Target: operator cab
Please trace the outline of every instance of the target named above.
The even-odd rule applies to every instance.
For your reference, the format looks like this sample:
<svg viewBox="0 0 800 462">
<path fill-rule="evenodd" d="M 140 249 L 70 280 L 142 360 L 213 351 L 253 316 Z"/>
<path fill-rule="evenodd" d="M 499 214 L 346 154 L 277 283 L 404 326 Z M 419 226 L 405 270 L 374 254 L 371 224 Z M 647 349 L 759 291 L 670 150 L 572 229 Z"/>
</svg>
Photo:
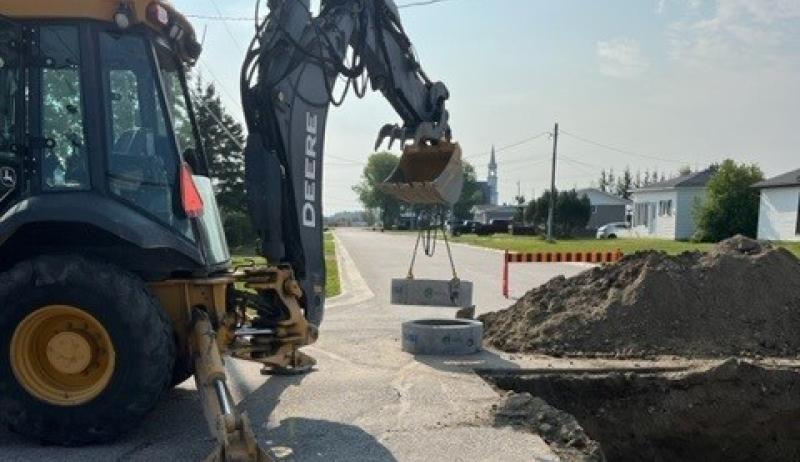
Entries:
<svg viewBox="0 0 800 462">
<path fill-rule="evenodd" d="M 200 47 L 187 20 L 168 5 L 160 2 L 119 2 L 112 0 L 86 0 L 88 17 L 74 17 L 75 2 L 59 2 L 46 8 L 14 0 L 2 8 L 0 20 L 0 257 L 4 266 L 49 248 L 113 258 L 129 269 L 143 274 L 159 268 L 150 278 L 213 272 L 227 266 L 229 256 L 194 115 L 184 67 L 198 58 Z"/>
</svg>

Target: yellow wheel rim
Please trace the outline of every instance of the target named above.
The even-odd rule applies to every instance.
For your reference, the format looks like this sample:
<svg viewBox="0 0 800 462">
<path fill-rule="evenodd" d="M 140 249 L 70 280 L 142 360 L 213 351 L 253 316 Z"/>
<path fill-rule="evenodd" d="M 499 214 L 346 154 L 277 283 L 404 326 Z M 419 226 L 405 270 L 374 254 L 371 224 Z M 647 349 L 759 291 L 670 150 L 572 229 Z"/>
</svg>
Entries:
<svg viewBox="0 0 800 462">
<path fill-rule="evenodd" d="M 103 325 L 87 312 L 71 306 L 52 305 L 40 308 L 30 314 L 17 326 L 11 340 L 10 361 L 15 378 L 27 392 L 39 399 L 54 405 L 73 406 L 88 402 L 100 395 L 110 382 L 115 366 L 115 351 L 109 335 Z"/>
</svg>

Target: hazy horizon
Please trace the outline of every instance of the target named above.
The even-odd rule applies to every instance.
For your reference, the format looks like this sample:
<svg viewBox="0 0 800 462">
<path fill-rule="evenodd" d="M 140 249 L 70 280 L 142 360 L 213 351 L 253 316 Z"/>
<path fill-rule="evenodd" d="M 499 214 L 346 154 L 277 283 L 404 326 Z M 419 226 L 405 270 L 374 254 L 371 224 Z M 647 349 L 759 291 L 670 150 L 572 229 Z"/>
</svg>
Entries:
<svg viewBox="0 0 800 462">
<path fill-rule="evenodd" d="M 451 0 L 440 3 L 401 10 L 403 21 L 427 73 L 434 79 L 444 81 L 453 93 L 449 106 L 454 134 L 482 180 L 486 175 L 487 153 L 493 144 L 500 148 L 551 130 L 555 121 L 560 123 L 558 187 L 588 187 L 604 168 L 673 172 L 685 164 L 697 169 L 725 158 L 758 163 L 768 177 L 800 167 L 797 151 L 800 138 L 800 4 L 797 0 L 678 0 L 627 1 Z M 357 182 L 380 125 L 400 120 L 380 95 L 371 94 L 361 102 L 352 95 L 343 108 L 331 110 L 326 142 L 325 214 L 361 208 L 350 186 Z M 201 35 L 205 29 L 205 50 L 198 72 L 219 85 L 226 107 L 241 120 L 237 75 L 244 51 L 253 34 L 253 22 L 191 18 Z M 512 202 L 519 180 L 525 197 L 549 187 L 551 139 L 543 137 L 498 153 L 500 202 Z M 190 15 L 248 17 L 253 15 L 254 0 L 203 1 L 173 0 L 183 12 Z"/>
</svg>

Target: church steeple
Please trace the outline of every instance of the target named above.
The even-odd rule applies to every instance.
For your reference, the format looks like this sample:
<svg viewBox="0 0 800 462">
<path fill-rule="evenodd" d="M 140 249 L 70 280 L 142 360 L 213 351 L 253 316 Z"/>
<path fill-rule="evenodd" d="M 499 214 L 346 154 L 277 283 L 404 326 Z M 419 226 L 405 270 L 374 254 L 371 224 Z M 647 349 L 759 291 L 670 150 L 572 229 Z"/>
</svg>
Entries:
<svg viewBox="0 0 800 462">
<path fill-rule="evenodd" d="M 499 197 L 498 190 L 498 186 L 497 165 L 494 144 L 491 150 L 491 154 L 490 161 L 488 167 L 488 175 L 487 182 L 489 189 L 489 201 L 491 205 L 498 205 Z"/>
</svg>

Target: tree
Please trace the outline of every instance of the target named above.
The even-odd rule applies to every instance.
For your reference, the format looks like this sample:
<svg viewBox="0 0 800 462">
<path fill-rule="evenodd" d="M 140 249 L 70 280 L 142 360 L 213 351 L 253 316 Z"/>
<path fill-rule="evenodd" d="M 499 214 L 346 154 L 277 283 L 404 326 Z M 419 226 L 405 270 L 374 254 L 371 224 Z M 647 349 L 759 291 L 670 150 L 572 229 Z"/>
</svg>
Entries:
<svg viewBox="0 0 800 462">
<path fill-rule="evenodd" d="M 598 186 L 601 191 L 606 192 L 610 183 L 609 182 L 607 174 L 605 169 L 601 170 L 601 175 L 599 180 L 599 184 Z"/>
<path fill-rule="evenodd" d="M 198 128 L 201 135 L 205 152 L 209 162 L 210 172 L 215 181 L 217 200 L 224 214 L 233 211 L 247 213 L 244 172 L 244 156 L 241 147 L 245 143 L 242 126 L 229 114 L 223 105 L 214 85 L 210 84 L 202 89 L 202 83 L 198 78 L 197 88 L 194 94 Z"/>
<path fill-rule="evenodd" d="M 525 204 L 526 200 L 525 196 L 520 194 L 520 195 L 515 196 L 515 200 L 517 207 L 517 211 L 515 214 L 514 221 L 517 223 L 525 223 Z"/>
<path fill-rule="evenodd" d="M 575 189 L 568 191 L 563 191 L 558 194 L 554 220 L 554 222 L 560 231 L 559 236 L 571 236 L 577 231 L 584 229 L 591 217 L 591 205 L 587 196 L 583 195 L 579 196 Z"/>
<path fill-rule="evenodd" d="M 630 199 L 631 195 L 631 190 L 633 186 L 633 180 L 629 166 L 624 171 L 622 176 L 619 177 L 616 187 L 616 194 L 621 197 L 625 199 Z"/>
<path fill-rule="evenodd" d="M 195 90 L 192 95 L 198 128 L 202 141 L 204 151 L 208 160 L 210 173 L 214 181 L 216 196 L 227 240 L 230 246 L 239 247 L 256 243 L 256 237 L 249 217 L 245 187 L 244 156 L 241 147 L 245 143 L 242 126 L 227 112 L 213 84 L 203 85 L 202 80 L 198 77 Z"/>
<path fill-rule="evenodd" d="M 708 184 L 708 190 L 705 200 L 697 204 L 694 211 L 697 224 L 695 239 L 710 242 L 716 242 L 738 234 L 755 237 L 758 223 L 759 205 L 759 191 L 751 187 L 755 183 L 764 179 L 763 172 L 756 164 L 739 164 L 727 158 L 720 166 L 716 167 L 716 172 Z"/>
<path fill-rule="evenodd" d="M 378 185 L 386 180 L 398 166 L 400 160 L 398 156 L 388 152 L 378 152 L 369 156 L 367 163 L 363 170 L 361 182 L 352 188 L 357 193 L 360 201 L 366 210 L 377 210 L 384 227 L 390 227 L 400 215 L 401 209 L 401 203 L 379 189 Z"/>
<path fill-rule="evenodd" d="M 474 206 L 484 203 L 485 198 L 482 190 L 477 180 L 477 176 L 474 167 L 466 161 L 463 165 L 464 175 L 464 182 L 462 192 L 459 201 L 453 206 L 453 215 L 455 219 L 462 220 L 468 220 L 472 218 L 471 211 Z"/>
<path fill-rule="evenodd" d="M 568 236 L 585 227 L 591 217 L 591 205 L 589 199 L 584 195 L 580 196 L 573 190 L 557 192 L 556 203 L 554 214 L 554 232 L 558 237 Z M 550 191 L 546 190 L 540 197 L 529 202 L 525 210 L 525 220 L 535 227 L 545 225 L 547 221 L 550 201 Z"/>
</svg>

